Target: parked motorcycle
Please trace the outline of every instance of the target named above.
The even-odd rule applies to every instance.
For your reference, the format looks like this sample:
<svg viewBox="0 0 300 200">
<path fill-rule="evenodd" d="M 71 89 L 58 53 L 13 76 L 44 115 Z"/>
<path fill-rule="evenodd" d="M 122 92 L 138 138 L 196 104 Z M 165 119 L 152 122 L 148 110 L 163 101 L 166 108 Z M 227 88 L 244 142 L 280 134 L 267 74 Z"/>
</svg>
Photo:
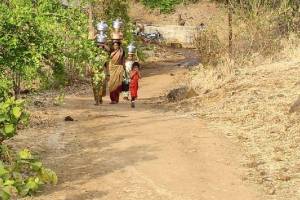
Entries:
<svg viewBox="0 0 300 200">
<path fill-rule="evenodd" d="M 156 43 L 160 44 L 162 41 L 162 37 L 160 33 L 156 30 L 155 32 L 149 33 L 140 33 L 140 36 L 145 42 L 150 43 Z"/>
</svg>

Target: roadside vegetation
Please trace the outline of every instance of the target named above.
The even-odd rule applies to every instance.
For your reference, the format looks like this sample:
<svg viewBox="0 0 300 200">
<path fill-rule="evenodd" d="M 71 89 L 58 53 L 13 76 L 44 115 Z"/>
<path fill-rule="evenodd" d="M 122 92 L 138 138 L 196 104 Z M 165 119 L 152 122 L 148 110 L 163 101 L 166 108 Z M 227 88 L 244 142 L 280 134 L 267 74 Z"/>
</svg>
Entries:
<svg viewBox="0 0 300 200">
<path fill-rule="evenodd" d="M 204 60 L 204 65 L 210 65 L 223 64 L 224 61 L 229 59 L 239 65 L 249 64 L 262 58 L 276 58 L 291 40 L 299 37 L 300 25 L 299 2 L 286 0 L 282 1 L 261 1 L 253 0 L 244 2 L 229 0 L 227 1 L 215 1 L 228 13 L 227 20 L 227 27 L 211 24 L 207 30 L 200 33 L 198 37 L 196 37 L 195 44 L 199 51 L 201 60 Z M 219 36 L 224 34 L 225 32 L 227 36 L 220 38 Z"/>
<path fill-rule="evenodd" d="M 131 34 L 132 28 L 127 12 L 127 5 L 126 1 L 115 0 L 111 1 L 85 1 L 81 4 L 63 3 L 59 0 L 40 0 L 36 1 L 26 0 L 5 0 L 0 2 L 0 143 L 0 198 L 6 200 L 35 194 L 44 184 L 56 184 L 58 179 L 55 172 L 45 167 L 35 154 L 26 149 L 19 152 L 6 145 L 6 141 L 15 136 L 20 130 L 26 128 L 30 120 L 30 112 L 27 108 L 26 94 L 53 89 L 64 92 L 64 87 L 86 79 L 89 68 L 97 65 L 102 68 L 107 57 L 106 53 L 98 47 L 90 35 L 93 28 L 89 26 L 91 21 L 93 27 L 99 20 L 105 20 L 111 23 L 116 17 L 121 17 L 125 23 L 125 45 L 134 39 Z M 90 17 L 89 12 L 92 12 L 92 20 Z"/>
<path fill-rule="evenodd" d="M 173 11 L 174 11 L 175 6 L 182 3 L 186 4 L 191 3 L 195 3 L 199 1 L 200 0 L 141 0 L 142 3 L 146 6 L 152 9 L 158 9 L 163 13 L 169 13 Z"/>
</svg>

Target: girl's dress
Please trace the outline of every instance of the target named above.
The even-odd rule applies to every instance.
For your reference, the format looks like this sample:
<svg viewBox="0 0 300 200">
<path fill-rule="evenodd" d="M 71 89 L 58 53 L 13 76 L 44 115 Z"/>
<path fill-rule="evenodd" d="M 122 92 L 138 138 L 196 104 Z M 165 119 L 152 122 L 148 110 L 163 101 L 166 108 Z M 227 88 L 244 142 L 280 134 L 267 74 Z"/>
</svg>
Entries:
<svg viewBox="0 0 300 200">
<path fill-rule="evenodd" d="M 138 80 L 141 78 L 140 75 L 139 71 L 135 70 L 131 71 L 131 73 L 130 78 L 131 76 L 130 87 L 131 97 L 133 101 L 138 97 Z"/>
</svg>

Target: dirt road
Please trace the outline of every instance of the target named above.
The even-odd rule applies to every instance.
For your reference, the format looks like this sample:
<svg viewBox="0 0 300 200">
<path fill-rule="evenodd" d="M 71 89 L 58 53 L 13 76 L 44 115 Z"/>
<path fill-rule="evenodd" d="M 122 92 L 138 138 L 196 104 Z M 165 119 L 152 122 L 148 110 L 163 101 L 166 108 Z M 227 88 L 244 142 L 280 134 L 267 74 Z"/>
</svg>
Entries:
<svg viewBox="0 0 300 200">
<path fill-rule="evenodd" d="M 122 102 L 118 105 L 109 105 L 106 97 L 103 106 L 95 107 L 93 103 L 92 94 L 73 96 L 68 96 L 64 105 L 60 107 L 52 108 L 52 115 L 59 121 L 52 127 L 47 129 L 33 128 L 21 133 L 15 142 L 22 147 L 22 141 L 26 140 L 29 147 L 40 154 L 47 165 L 56 171 L 59 177 L 59 185 L 47 188 L 39 195 L 29 199 L 40 200 L 192 200 L 257 200 L 260 195 L 255 186 L 249 185 L 242 181 L 242 168 L 239 161 L 241 155 L 239 149 L 230 141 L 221 134 L 213 132 L 207 127 L 204 122 L 189 113 L 175 113 L 171 111 L 160 110 L 158 106 L 148 105 L 172 86 L 178 74 L 182 73 L 184 69 L 175 67 L 176 63 L 166 61 L 149 65 L 143 71 L 144 77 L 141 82 L 140 97 L 135 110 L 131 109 L 128 102 Z M 63 118 L 69 114 L 77 121 L 73 122 L 64 122 Z"/>
</svg>

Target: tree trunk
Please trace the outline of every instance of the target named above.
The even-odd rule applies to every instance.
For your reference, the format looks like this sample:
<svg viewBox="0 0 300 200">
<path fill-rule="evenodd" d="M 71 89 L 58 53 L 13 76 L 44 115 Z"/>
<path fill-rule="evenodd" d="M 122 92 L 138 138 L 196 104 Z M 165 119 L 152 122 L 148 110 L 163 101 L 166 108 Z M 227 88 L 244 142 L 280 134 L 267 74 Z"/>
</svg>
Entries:
<svg viewBox="0 0 300 200">
<path fill-rule="evenodd" d="M 228 32 L 229 30 L 228 39 L 228 44 L 229 52 L 229 56 L 232 57 L 233 53 L 233 29 L 232 25 L 233 17 L 233 8 L 230 0 L 227 0 L 228 12 Z"/>
<path fill-rule="evenodd" d="M 93 6 L 91 2 L 88 8 L 89 25 L 89 39 L 94 40 L 95 38 L 95 30 L 93 24 L 94 15 L 93 14 Z M 87 77 L 89 73 L 88 73 L 90 70 L 89 65 L 86 65 L 85 68 L 85 74 Z"/>
<path fill-rule="evenodd" d="M 93 24 L 93 10 L 92 5 L 91 3 L 88 7 L 88 14 L 89 22 L 88 20 L 89 24 L 89 39 L 94 39 L 95 35 L 95 32 Z"/>
<path fill-rule="evenodd" d="M 15 99 L 18 99 L 20 95 L 21 85 L 21 75 L 17 72 L 15 72 L 14 75 L 13 83 L 14 93 Z"/>
</svg>

